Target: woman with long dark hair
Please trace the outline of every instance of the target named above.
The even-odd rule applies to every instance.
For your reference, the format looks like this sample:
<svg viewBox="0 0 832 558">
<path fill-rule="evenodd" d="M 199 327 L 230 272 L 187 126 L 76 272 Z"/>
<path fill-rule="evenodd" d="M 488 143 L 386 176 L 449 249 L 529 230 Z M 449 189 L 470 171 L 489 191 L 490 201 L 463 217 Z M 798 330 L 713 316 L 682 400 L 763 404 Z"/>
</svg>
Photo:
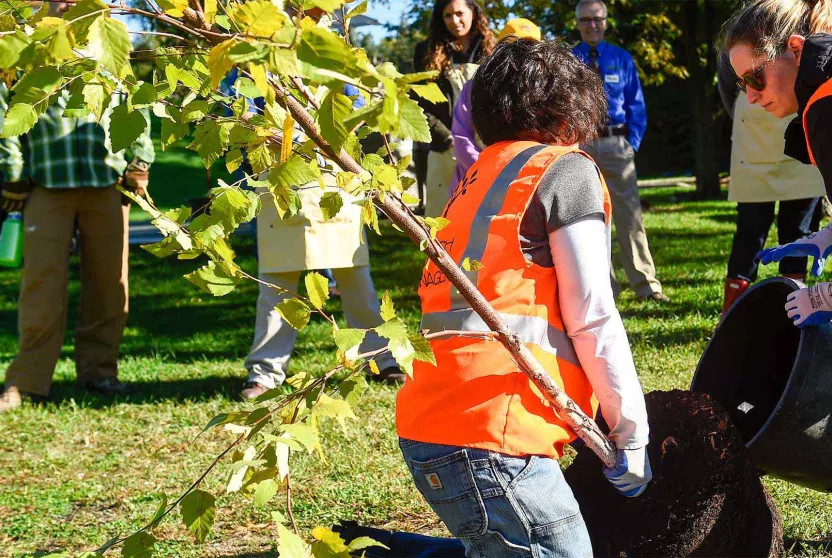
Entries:
<svg viewBox="0 0 832 558">
<path fill-rule="evenodd" d="M 746 93 L 749 103 L 757 104 L 776 117 L 798 114 L 786 131 L 785 153 L 800 161 L 817 166 L 824 179 L 827 195 L 832 193 L 832 54 L 832 0 L 758 0 L 747 5 L 726 26 L 724 49 L 728 52 L 731 64 L 738 78 L 738 85 Z M 787 315 L 800 327 L 829 322 L 832 317 L 832 283 L 823 283 L 791 293 L 786 302 Z M 765 264 L 788 257 L 814 256 L 812 271 L 817 277 L 822 273 L 825 259 L 832 250 L 832 228 L 827 227 L 801 240 L 761 252 L 761 261 Z"/>
<path fill-rule="evenodd" d="M 416 45 L 413 68 L 417 71 L 435 70 L 439 72 L 436 82 L 449 102 L 432 103 L 422 99 L 418 99 L 427 116 L 431 132 L 431 142 L 428 146 L 426 182 L 426 215 L 435 217 L 441 214 L 448 199 L 450 184 L 455 164 L 453 156 L 451 127 L 453 106 L 463 86 L 472 76 L 481 58 L 492 51 L 496 41 L 490 30 L 484 12 L 475 0 L 437 0 L 434 6 L 427 40 Z"/>
</svg>

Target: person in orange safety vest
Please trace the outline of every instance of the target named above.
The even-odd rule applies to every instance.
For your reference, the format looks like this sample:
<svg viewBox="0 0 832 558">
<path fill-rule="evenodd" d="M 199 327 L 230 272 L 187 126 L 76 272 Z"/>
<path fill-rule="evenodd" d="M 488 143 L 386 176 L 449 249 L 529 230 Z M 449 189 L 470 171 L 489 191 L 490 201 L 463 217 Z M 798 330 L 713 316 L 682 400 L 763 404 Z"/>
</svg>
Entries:
<svg viewBox="0 0 832 558">
<path fill-rule="evenodd" d="M 640 496 L 652 477 L 646 450 L 649 434 L 644 401 L 627 338 L 609 283 L 610 202 L 604 181 L 593 161 L 577 145 L 594 138 L 606 119 L 606 99 L 599 77 L 556 42 L 514 39 L 503 41 L 478 69 L 472 84 L 473 123 L 486 148 L 458 186 L 442 215 L 451 221 L 436 237 L 459 265 L 466 259 L 482 264 L 466 274 L 568 395 L 591 417 L 599 406 L 618 452 L 617 466 L 603 471 L 624 496 Z M 418 361 L 397 398 L 396 423 L 402 453 L 417 487 L 452 534 L 462 540 L 468 556 L 591 556 L 592 548 L 580 510 L 557 462 L 565 445 L 577 438 L 499 341 L 458 335 L 430 340 L 437 365 Z M 419 285 L 423 329 L 483 332 L 489 329 L 433 262 L 426 263 Z"/>
</svg>

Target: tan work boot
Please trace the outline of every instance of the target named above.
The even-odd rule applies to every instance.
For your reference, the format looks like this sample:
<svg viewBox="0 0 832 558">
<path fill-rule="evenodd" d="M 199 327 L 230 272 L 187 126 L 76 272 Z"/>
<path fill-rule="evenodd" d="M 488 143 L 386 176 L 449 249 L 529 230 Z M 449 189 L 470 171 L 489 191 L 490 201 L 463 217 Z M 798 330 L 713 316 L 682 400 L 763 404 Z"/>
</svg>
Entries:
<svg viewBox="0 0 832 558">
<path fill-rule="evenodd" d="M 0 396 L 0 413 L 11 411 L 21 406 L 22 402 L 22 395 L 16 386 L 8 386 Z"/>
</svg>

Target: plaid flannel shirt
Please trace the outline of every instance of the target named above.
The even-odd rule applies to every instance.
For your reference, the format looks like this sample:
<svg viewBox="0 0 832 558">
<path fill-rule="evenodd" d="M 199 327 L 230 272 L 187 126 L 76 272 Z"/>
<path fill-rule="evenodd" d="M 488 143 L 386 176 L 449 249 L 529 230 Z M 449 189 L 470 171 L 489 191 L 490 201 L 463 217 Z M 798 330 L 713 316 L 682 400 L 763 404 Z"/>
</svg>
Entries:
<svg viewBox="0 0 832 558">
<path fill-rule="evenodd" d="M 109 134 L 110 116 L 114 107 L 123 102 L 123 95 L 114 93 L 109 107 L 105 110 L 100 122 L 91 114 L 82 118 L 64 118 L 62 115 L 69 96 L 66 91 L 42 114 L 34 127 L 23 136 L 4 139 L 0 139 L 0 171 L 8 183 L 30 178 L 35 184 L 48 188 L 57 188 L 105 187 L 113 185 L 124 172 L 128 164 L 126 157 L 135 157 L 151 164 L 155 160 L 155 151 L 149 135 L 149 114 L 142 110 L 148 125 L 142 135 L 128 148 L 113 154 Z M 8 90 L 0 83 L 0 125 L 8 107 Z"/>
</svg>

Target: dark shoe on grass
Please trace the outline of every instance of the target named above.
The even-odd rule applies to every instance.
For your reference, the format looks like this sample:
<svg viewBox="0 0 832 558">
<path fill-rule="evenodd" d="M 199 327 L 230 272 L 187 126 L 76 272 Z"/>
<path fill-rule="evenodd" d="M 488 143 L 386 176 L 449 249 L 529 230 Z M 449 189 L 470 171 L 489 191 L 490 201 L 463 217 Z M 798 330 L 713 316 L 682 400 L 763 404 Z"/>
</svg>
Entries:
<svg viewBox="0 0 832 558">
<path fill-rule="evenodd" d="M 130 385 L 120 381 L 115 377 L 107 377 L 89 381 L 84 383 L 83 386 L 87 391 L 103 395 L 124 395 L 131 392 Z"/>
<path fill-rule="evenodd" d="M 654 292 L 649 295 L 643 298 L 643 300 L 650 302 L 666 303 L 671 302 L 669 298 L 661 292 Z"/>
<path fill-rule="evenodd" d="M 369 379 L 374 382 L 394 385 L 403 384 L 407 375 L 397 366 L 391 366 L 380 371 L 379 375 L 370 375 Z"/>
<path fill-rule="evenodd" d="M 252 381 L 248 381 L 245 385 L 244 389 L 240 393 L 240 397 L 244 400 L 249 401 L 255 399 L 271 389 L 257 382 Z"/>
</svg>

